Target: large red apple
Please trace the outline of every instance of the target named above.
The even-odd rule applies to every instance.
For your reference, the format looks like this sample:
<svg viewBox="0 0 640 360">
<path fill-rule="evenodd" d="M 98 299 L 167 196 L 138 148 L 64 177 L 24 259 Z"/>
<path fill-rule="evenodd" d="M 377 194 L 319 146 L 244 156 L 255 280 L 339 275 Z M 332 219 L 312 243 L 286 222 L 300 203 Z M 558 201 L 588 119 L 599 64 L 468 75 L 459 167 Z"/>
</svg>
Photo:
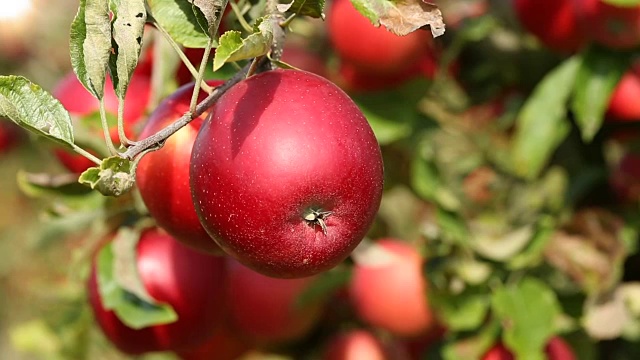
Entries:
<svg viewBox="0 0 640 360">
<path fill-rule="evenodd" d="M 199 221 L 191 196 L 189 177 L 189 168 L 193 143 L 202 124 L 209 112 L 207 111 L 167 139 L 163 147 L 144 156 L 139 163 L 136 173 L 136 182 L 143 200 L 151 216 L 156 220 L 157 224 L 178 240 L 195 249 L 210 253 L 220 253 L 221 249 L 207 233 Z M 194 85 L 193 82 L 183 86 L 171 95 L 162 101 L 149 117 L 141 134 L 140 138 L 145 138 L 154 134 L 174 122 L 188 111 Z M 207 81 L 210 86 L 219 86 L 223 81 Z M 200 92 L 199 102 L 207 96 L 204 92 Z"/>
<path fill-rule="evenodd" d="M 364 330 L 352 330 L 336 335 L 330 339 L 323 354 L 322 360 L 359 360 L 363 359 L 370 360 L 408 360 L 410 357 L 406 350 L 397 342 L 392 340 L 390 343 L 384 343 L 370 331 Z"/>
<path fill-rule="evenodd" d="M 74 73 L 70 72 L 53 88 L 52 93 L 70 113 L 72 116 L 83 117 L 99 111 L 99 101 L 90 94 L 79 81 Z M 136 71 L 132 77 L 125 99 L 124 117 L 125 132 L 129 138 L 134 136 L 135 125 L 142 119 L 145 113 L 150 96 L 151 86 L 151 81 L 148 73 L 144 71 Z M 82 172 L 95 164 L 79 154 L 63 149 L 57 149 L 53 151 L 60 161 L 68 170 L 78 173 Z M 114 91 L 111 79 L 107 77 L 105 81 L 104 101 L 106 111 L 116 117 L 118 112 L 118 99 Z M 112 140 L 118 144 L 118 138 L 117 127 L 110 130 Z M 101 136 L 102 132 L 98 132 L 95 136 Z"/>
<path fill-rule="evenodd" d="M 356 10 L 349 0 L 334 0 L 327 13 L 327 28 L 331 44 L 340 59 L 358 67 L 361 71 L 374 75 L 383 75 L 387 76 L 405 72 L 407 68 L 411 68 L 418 60 L 429 52 L 431 41 L 431 33 L 421 30 L 415 31 L 405 36 L 398 36 L 392 33 L 382 26 L 376 27 L 365 17 Z"/>
<path fill-rule="evenodd" d="M 545 351 L 548 360 L 575 360 L 576 358 L 573 351 L 565 341 L 560 337 L 557 336 L 550 339 L 545 349 Z M 514 356 L 503 344 L 496 344 L 483 356 L 482 360 L 515 360 Z"/>
<path fill-rule="evenodd" d="M 311 285 L 315 278 L 311 277 L 292 279 L 280 279 L 268 277 L 256 272 L 229 258 L 227 264 L 227 283 L 226 302 L 229 324 L 232 329 L 245 336 L 250 342 L 262 345 L 295 340 L 300 338 L 307 334 L 317 322 L 324 304 L 320 301 L 311 302 L 303 306 L 298 305 L 301 294 Z"/>
<path fill-rule="evenodd" d="M 366 234 L 378 209 L 382 193 L 383 169 L 380 148 L 369 125 L 359 109 L 345 93 L 325 78 L 300 70 L 274 70 L 255 75 L 237 84 L 218 101 L 209 120 L 202 127 L 193 147 L 190 176 L 194 203 L 203 226 L 225 251 L 247 266 L 269 276 L 288 278 L 309 276 L 330 269 L 345 259 Z"/>
<path fill-rule="evenodd" d="M 619 49 L 630 49 L 640 45 L 640 5 L 623 7 L 607 3 L 600 0 L 582 0 L 581 2 L 583 7 L 585 23 L 588 24 L 589 35 L 596 42 L 609 47 Z"/>
<path fill-rule="evenodd" d="M 171 305 L 179 317 L 177 321 L 169 324 L 152 326 L 137 330 L 127 327 L 113 312 L 104 308 L 98 291 L 97 276 L 94 262 L 88 284 L 89 292 L 89 299 L 96 320 L 107 338 L 121 351 L 130 354 L 139 354 L 147 352 L 172 350 L 177 351 L 195 347 L 211 337 L 222 319 L 225 272 L 223 259 L 196 252 L 176 241 L 161 230 L 153 228 L 145 230 L 142 234 L 137 247 L 137 269 L 141 279 L 149 295 L 158 302 Z"/>
<path fill-rule="evenodd" d="M 563 52 L 573 52 L 578 50 L 585 45 L 588 39 L 582 17 L 583 0 L 514 0 L 514 10 L 523 27 L 537 37 L 543 44 L 552 49 Z"/>
<path fill-rule="evenodd" d="M 438 326 L 429 306 L 427 282 L 423 272 L 423 259 L 415 248 L 407 243 L 393 239 L 383 239 L 358 250 L 354 257 L 356 262 L 349 288 L 350 297 L 356 312 L 361 319 L 371 325 L 385 329 L 399 336 L 414 336 L 426 334 Z"/>
</svg>

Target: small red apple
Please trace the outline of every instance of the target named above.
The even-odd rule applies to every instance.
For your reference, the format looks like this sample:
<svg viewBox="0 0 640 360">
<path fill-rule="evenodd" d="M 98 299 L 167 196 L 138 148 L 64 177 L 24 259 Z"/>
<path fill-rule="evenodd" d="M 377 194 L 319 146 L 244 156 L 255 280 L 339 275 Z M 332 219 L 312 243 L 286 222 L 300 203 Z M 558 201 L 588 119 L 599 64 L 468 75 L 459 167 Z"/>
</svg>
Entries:
<svg viewBox="0 0 640 360">
<path fill-rule="evenodd" d="M 322 358 L 322 360 L 359 360 L 363 359 L 370 360 L 406 360 L 411 359 L 409 355 L 399 342 L 393 341 L 389 343 L 384 343 L 372 333 L 366 330 L 350 330 L 350 331 L 338 334 L 329 340 Z"/>
<path fill-rule="evenodd" d="M 423 259 L 415 248 L 408 243 L 393 239 L 384 239 L 357 250 L 354 256 L 356 262 L 349 288 L 350 298 L 357 314 L 362 320 L 371 325 L 385 329 L 399 336 L 411 337 L 425 334 L 436 328 L 437 324 L 433 314 L 429 306 L 427 282 L 423 272 Z"/>
<path fill-rule="evenodd" d="M 296 70 L 274 70 L 258 74 L 240 82 L 223 95 L 216 104 L 209 120 L 202 127 L 193 146 L 190 177 L 193 199 L 201 222 L 207 231 L 226 252 L 247 266 L 269 276 L 287 278 L 310 276 L 329 269 L 344 260 L 366 234 L 378 209 L 382 193 L 383 171 L 380 149 L 372 130 L 361 111 L 343 91 L 326 79 L 308 72 Z"/>
<path fill-rule="evenodd" d="M 168 138 L 162 148 L 158 150 L 145 155 L 141 160 L 136 171 L 136 182 L 143 200 L 151 216 L 156 220 L 157 224 L 178 240 L 195 249 L 210 253 L 221 253 L 221 249 L 207 233 L 199 221 L 191 196 L 189 177 L 189 170 L 192 148 L 198 132 L 210 109 Z M 183 86 L 162 101 L 149 117 L 140 136 L 143 139 L 154 134 L 174 122 L 188 111 L 193 90 L 194 82 Z M 218 86 L 223 82 L 217 80 L 206 82 L 212 86 Z M 204 92 L 200 92 L 199 102 L 207 96 Z"/>
<path fill-rule="evenodd" d="M 583 0 L 515 0 L 513 4 L 515 12 L 523 27 L 533 34 L 545 45 L 551 49 L 562 52 L 575 52 L 584 46 L 588 40 L 583 23 L 582 14 Z"/>
<path fill-rule="evenodd" d="M 108 339 L 124 353 L 135 354 L 157 351 L 177 351 L 192 348 L 199 345 L 210 338 L 222 319 L 225 271 L 223 259 L 194 251 L 178 242 L 161 230 L 152 227 L 142 233 L 137 248 L 137 268 L 140 277 L 149 295 L 158 302 L 171 305 L 180 319 L 170 324 L 157 325 L 135 330 L 126 326 L 113 311 L 105 309 L 99 294 L 96 270 L 94 262 L 88 284 L 89 299 L 96 321 Z"/>
<path fill-rule="evenodd" d="M 337 0 L 332 2 L 327 13 L 327 27 L 330 41 L 335 51 L 341 60 L 356 66 L 360 71 L 374 75 L 381 75 L 388 76 L 404 73 L 408 68 L 412 68 L 417 61 L 429 52 L 431 41 L 431 35 L 427 31 L 417 30 L 405 36 L 398 36 L 392 33 L 382 26 L 376 27 L 365 17 L 357 11 L 349 0 Z"/>
<path fill-rule="evenodd" d="M 72 116 L 83 117 L 99 111 L 99 102 L 84 87 L 73 72 L 69 72 L 55 87 L 52 93 L 61 103 Z M 136 124 L 143 118 L 150 97 L 151 85 L 150 79 L 147 73 L 136 71 L 131 80 L 125 99 L 124 121 L 125 125 L 125 132 L 128 137 L 133 137 Z M 54 153 L 65 167 L 72 172 L 80 173 L 95 164 L 79 154 L 63 149 L 56 149 Z M 104 101 L 106 111 L 116 116 L 118 111 L 118 99 L 114 91 L 111 79 L 107 76 L 105 83 Z M 117 127 L 110 130 L 112 139 L 117 145 L 118 139 Z M 96 136 L 103 134 L 99 132 Z"/>
<path fill-rule="evenodd" d="M 625 72 L 611 95 L 607 112 L 607 119 L 611 121 L 640 121 L 640 102 L 637 101 L 640 96 L 640 63 L 635 63 L 630 69 Z"/>
<path fill-rule="evenodd" d="M 12 149 L 17 145 L 19 141 L 21 136 L 19 127 L 17 126 L 9 120 L 0 118 L 0 156 L 8 152 Z"/>
<path fill-rule="evenodd" d="M 313 302 L 301 307 L 298 302 L 301 295 L 311 284 L 316 279 L 312 277 L 291 279 L 280 279 L 268 277 L 256 272 L 229 258 L 227 262 L 227 278 L 226 307 L 231 328 L 244 336 L 253 343 L 261 345 L 296 340 L 306 335 L 317 322 L 323 307 L 323 302 Z"/>
</svg>

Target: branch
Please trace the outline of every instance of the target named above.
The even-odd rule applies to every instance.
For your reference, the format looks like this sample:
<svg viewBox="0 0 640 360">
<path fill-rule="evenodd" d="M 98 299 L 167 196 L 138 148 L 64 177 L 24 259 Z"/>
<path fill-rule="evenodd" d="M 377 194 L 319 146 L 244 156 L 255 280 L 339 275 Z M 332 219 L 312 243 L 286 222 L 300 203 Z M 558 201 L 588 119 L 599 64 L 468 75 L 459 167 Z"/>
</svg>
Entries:
<svg viewBox="0 0 640 360">
<path fill-rule="evenodd" d="M 223 84 L 217 87 L 201 102 L 197 106 L 193 113 L 187 111 L 183 116 L 167 127 L 148 137 L 139 141 L 134 145 L 130 147 L 123 153 L 117 154 L 121 157 L 130 160 L 132 160 L 145 151 L 163 144 L 168 138 L 190 122 L 204 113 L 208 109 L 227 91 L 233 86 L 245 78 L 253 62 L 245 66 L 232 77 Z M 262 65 L 269 61 L 266 57 L 262 57 L 257 61 Z"/>
</svg>

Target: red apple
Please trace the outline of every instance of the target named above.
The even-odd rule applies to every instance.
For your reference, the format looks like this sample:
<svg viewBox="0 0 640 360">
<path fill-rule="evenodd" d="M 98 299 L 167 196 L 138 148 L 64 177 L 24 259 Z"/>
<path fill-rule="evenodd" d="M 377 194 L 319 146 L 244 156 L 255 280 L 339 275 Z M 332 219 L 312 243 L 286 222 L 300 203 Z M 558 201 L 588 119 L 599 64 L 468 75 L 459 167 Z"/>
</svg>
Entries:
<svg viewBox="0 0 640 360">
<path fill-rule="evenodd" d="M 301 295 L 310 285 L 314 281 L 314 277 L 291 279 L 278 279 L 265 276 L 250 269 L 229 258 L 227 264 L 227 281 L 226 304 L 230 326 L 252 342 L 260 345 L 296 340 L 307 334 L 318 321 L 323 306 L 322 302 L 313 302 L 301 307 L 298 302 Z"/>
<path fill-rule="evenodd" d="M 211 337 L 203 344 L 196 348 L 178 353 L 178 356 L 183 360 L 234 360 L 239 358 L 250 349 L 247 343 L 241 339 L 227 327 L 224 323 L 216 329 Z"/>
<path fill-rule="evenodd" d="M 557 336 L 550 339 L 545 349 L 545 351 L 548 360 L 575 360 L 576 358 L 573 351 L 565 341 L 560 337 Z M 514 360 L 515 358 L 513 354 L 502 344 L 496 344 L 482 357 L 482 360 Z"/>
<path fill-rule="evenodd" d="M 285 45 L 281 60 L 299 69 L 311 72 L 324 77 L 327 77 L 327 68 L 324 61 L 320 55 L 309 50 L 300 45 L 290 45 Z"/>
<path fill-rule="evenodd" d="M 210 253 L 221 253 L 221 249 L 207 233 L 199 221 L 191 196 L 189 177 L 189 168 L 193 144 L 200 128 L 209 111 L 207 111 L 167 139 L 163 147 L 158 150 L 145 155 L 141 160 L 136 171 L 136 182 L 143 200 L 151 216 L 155 219 L 157 224 L 178 240 L 195 249 Z M 193 90 L 194 82 L 182 87 L 162 101 L 149 117 L 139 138 L 145 138 L 154 134 L 174 122 L 188 111 Z M 223 81 L 207 81 L 210 86 L 219 86 Z M 205 92 L 200 92 L 199 102 L 206 97 Z"/>
<path fill-rule="evenodd" d="M 20 131 L 18 126 L 17 126 L 9 120 L 0 118 L 0 155 L 8 152 L 17 145 L 21 136 Z"/>
<path fill-rule="evenodd" d="M 334 0 L 328 10 L 327 15 L 327 28 L 332 46 L 340 59 L 357 67 L 360 71 L 375 75 L 381 75 L 390 76 L 394 74 L 404 73 L 407 69 L 413 67 L 415 63 L 429 52 L 431 41 L 431 34 L 423 30 L 415 31 L 405 36 L 398 36 L 392 33 L 382 26 L 376 27 L 365 17 L 356 10 L 349 0 Z"/>
<path fill-rule="evenodd" d="M 83 117 L 99 111 L 99 102 L 84 87 L 73 72 L 69 72 L 53 89 L 52 93 L 70 113 L 72 116 Z M 124 121 L 125 125 L 125 132 L 129 138 L 134 135 L 134 127 L 144 116 L 150 96 L 151 84 L 148 73 L 136 71 L 131 80 L 125 99 Z M 56 149 L 55 153 L 61 162 L 69 171 L 79 173 L 96 164 L 82 156 L 64 149 Z M 118 110 L 118 100 L 113 88 L 111 79 L 107 77 L 105 83 L 104 101 L 106 111 L 117 117 Z M 111 137 L 117 145 L 118 139 L 117 128 L 112 128 Z M 101 132 L 95 136 L 103 135 Z"/>
<path fill-rule="evenodd" d="M 145 230 L 142 234 L 137 247 L 137 269 L 141 279 L 149 295 L 158 302 L 171 305 L 179 317 L 178 321 L 168 324 L 152 326 L 137 330 L 127 327 L 116 315 L 113 311 L 106 310 L 99 295 L 95 263 L 88 283 L 90 303 L 96 320 L 107 338 L 121 351 L 130 354 L 137 354 L 156 351 L 177 351 L 192 348 L 199 345 L 211 337 L 222 319 L 225 272 L 223 259 L 194 251 L 178 242 L 159 229 L 152 228 Z"/>
<path fill-rule="evenodd" d="M 234 86 L 217 103 L 209 120 L 203 125 L 194 144 L 191 165 L 191 182 L 193 199 L 202 224 L 226 252 L 247 266 L 268 276 L 288 278 L 310 276 L 329 269 L 342 262 L 362 239 L 371 225 L 380 203 L 383 179 L 381 152 L 372 130 L 359 109 L 345 93 L 325 78 L 300 70 L 272 70 L 250 77 Z"/>
<path fill-rule="evenodd" d="M 612 48 L 621 49 L 630 49 L 640 45 L 640 5 L 628 7 L 617 6 L 598 0 L 582 0 L 585 22 L 588 26 L 589 34 L 595 42 Z"/>
<path fill-rule="evenodd" d="M 372 333 L 366 330 L 352 330 L 347 332 L 339 334 L 330 339 L 323 355 L 322 360 L 359 360 L 363 359 L 370 360 L 406 360 L 410 359 L 409 355 L 401 345 L 395 341 L 388 343 L 384 343 Z"/>
<path fill-rule="evenodd" d="M 353 255 L 356 262 L 349 288 L 350 297 L 356 312 L 361 319 L 371 325 L 385 329 L 399 336 L 416 336 L 425 334 L 436 328 L 437 324 L 430 308 L 427 293 L 427 281 L 423 273 L 423 259 L 414 247 L 407 243 L 393 239 L 384 239 L 360 249 Z"/>
<path fill-rule="evenodd" d="M 200 48 L 185 48 L 184 52 L 186 56 L 197 70 L 204 55 L 204 49 Z M 184 63 L 181 62 L 176 72 L 176 78 L 179 85 L 187 84 L 194 81 L 192 74 Z M 213 48 L 211 54 L 213 57 Z"/>
<path fill-rule="evenodd" d="M 588 40 L 582 17 L 583 0 L 514 0 L 514 10 L 523 27 L 538 38 L 545 45 L 554 50 L 564 52 L 575 52 L 584 46 Z"/>
<path fill-rule="evenodd" d="M 607 112 L 607 119 L 611 121 L 640 121 L 640 102 L 636 100 L 640 99 L 640 62 L 633 65 L 630 69 L 625 72 L 611 95 Z"/>
<path fill-rule="evenodd" d="M 640 202 L 640 155 L 632 152 L 629 152 L 624 154 L 620 161 L 612 171 L 609 181 L 613 191 L 620 200 L 625 203 L 636 203 Z"/>
</svg>

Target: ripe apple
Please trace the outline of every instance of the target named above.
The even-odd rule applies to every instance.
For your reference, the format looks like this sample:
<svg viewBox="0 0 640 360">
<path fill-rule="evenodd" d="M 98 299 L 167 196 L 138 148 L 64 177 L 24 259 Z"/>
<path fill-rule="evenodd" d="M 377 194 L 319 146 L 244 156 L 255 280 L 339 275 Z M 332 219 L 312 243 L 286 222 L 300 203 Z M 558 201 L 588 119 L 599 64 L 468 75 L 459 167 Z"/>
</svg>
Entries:
<svg viewBox="0 0 640 360">
<path fill-rule="evenodd" d="M 207 231 L 226 252 L 247 266 L 268 276 L 288 278 L 309 276 L 330 269 L 345 259 L 366 234 L 376 214 L 381 198 L 383 178 L 383 167 L 380 149 L 372 130 L 361 111 L 343 91 L 324 78 L 305 71 L 293 70 L 273 70 L 256 75 L 242 81 L 224 94 L 199 132 L 193 147 L 190 176 L 194 203 L 201 222 Z"/>
<path fill-rule="evenodd" d="M 302 70 L 308 71 L 321 76 L 328 77 L 326 64 L 319 54 L 315 53 L 301 45 L 286 44 L 284 48 L 281 60 L 293 66 Z"/>
<path fill-rule="evenodd" d="M 317 322 L 323 308 L 323 303 L 319 301 L 312 302 L 304 306 L 298 305 L 299 297 L 310 285 L 316 278 L 311 277 L 292 279 L 278 279 L 265 276 L 248 268 L 234 260 L 227 258 L 227 273 L 226 310 L 228 314 L 229 325 L 240 334 L 253 343 L 261 345 L 296 340 L 306 335 Z"/>
<path fill-rule="evenodd" d="M 141 160 L 136 171 L 136 182 L 143 200 L 151 216 L 155 219 L 157 224 L 178 240 L 195 249 L 209 253 L 221 253 L 222 251 L 201 225 L 192 200 L 189 178 L 189 167 L 193 145 L 200 127 L 209 112 L 207 111 L 167 139 L 163 147 L 158 150 L 145 155 Z M 154 134 L 174 122 L 188 111 L 194 84 L 193 82 L 183 86 L 162 101 L 149 117 L 139 138 L 145 138 Z M 212 86 L 219 86 L 223 81 L 215 80 L 206 82 Z M 199 102 L 207 96 L 204 92 L 200 92 Z"/>
<path fill-rule="evenodd" d="M 137 246 L 137 269 L 141 279 L 149 295 L 159 302 L 171 305 L 179 317 L 178 321 L 168 324 L 152 326 L 137 330 L 127 327 L 116 315 L 113 311 L 104 309 L 98 288 L 96 270 L 94 262 L 88 284 L 89 300 L 96 320 L 107 338 L 124 353 L 135 354 L 157 351 L 177 351 L 195 347 L 211 337 L 222 319 L 225 270 L 223 259 L 194 251 L 178 242 L 160 229 L 150 228 L 143 232 Z"/>
<path fill-rule="evenodd" d="M 550 339 L 545 349 L 545 352 L 548 360 L 575 360 L 576 358 L 573 351 L 565 341 L 560 337 L 557 336 Z M 502 344 L 496 344 L 483 356 L 482 360 L 514 360 L 515 358 L 513 354 Z"/>
<path fill-rule="evenodd" d="M 0 155 L 8 152 L 17 145 L 21 136 L 19 128 L 13 123 L 8 120 L 0 118 Z"/>
<path fill-rule="evenodd" d="M 635 63 L 630 69 L 625 72 L 611 95 L 607 112 L 607 119 L 611 121 L 640 121 L 640 104 L 637 100 L 640 96 L 640 63 Z"/>
<path fill-rule="evenodd" d="M 427 293 L 427 281 L 423 273 L 423 259 L 415 248 L 409 244 L 395 239 L 382 239 L 377 242 L 358 249 L 354 254 L 355 265 L 349 287 L 350 298 L 357 314 L 363 321 L 371 325 L 385 329 L 399 336 L 412 337 L 425 334 L 437 328 L 437 324 L 430 308 Z"/>
<path fill-rule="evenodd" d="M 613 191 L 620 200 L 625 203 L 636 204 L 640 201 L 640 155 L 632 152 L 627 152 L 622 157 L 610 175 L 609 182 Z"/>
<path fill-rule="evenodd" d="M 99 102 L 84 87 L 73 72 L 69 72 L 52 90 L 52 95 L 57 98 L 72 116 L 83 117 L 99 111 Z M 150 96 L 151 82 L 149 75 L 143 71 L 136 71 L 132 77 L 125 99 L 124 121 L 125 125 L 125 132 L 129 138 L 134 135 L 134 127 L 144 116 Z M 78 173 L 82 172 L 95 164 L 79 154 L 59 148 L 53 152 L 68 170 Z M 105 83 L 104 101 L 106 111 L 117 116 L 118 108 L 118 99 L 114 91 L 111 79 L 107 77 Z M 119 142 L 117 128 L 112 128 L 111 137 L 114 141 Z"/>
<path fill-rule="evenodd" d="M 584 0 L 514 0 L 514 10 L 522 26 L 535 36 L 545 45 L 551 49 L 562 52 L 575 52 L 584 46 L 588 39 L 585 29 L 581 13 Z"/>
<path fill-rule="evenodd" d="M 177 353 L 177 355 L 183 360 L 234 360 L 239 358 L 245 353 L 250 350 L 248 344 L 231 331 L 227 325 L 223 323 L 218 326 L 211 337 L 198 347 Z"/>
<path fill-rule="evenodd" d="M 388 76 L 401 73 L 414 66 L 415 62 L 428 53 L 431 42 L 431 34 L 422 30 L 415 31 L 405 36 L 398 36 L 392 33 L 382 26 L 376 27 L 365 17 L 356 10 L 349 0 L 337 0 L 332 2 L 327 13 L 327 28 L 329 35 L 329 39 L 335 51 L 341 60 L 350 63 L 362 71 L 374 75 L 383 75 Z"/>
<path fill-rule="evenodd" d="M 371 332 L 366 330 L 357 329 L 338 334 L 329 340 L 322 358 L 322 360 L 358 360 L 362 359 L 373 360 L 408 360 L 410 357 L 406 350 L 398 342 L 394 341 L 385 344 Z"/>
<path fill-rule="evenodd" d="M 588 24 L 589 34 L 594 41 L 608 47 L 618 49 L 630 49 L 640 45 L 640 5 L 623 7 L 607 3 L 600 0 L 582 0 L 582 5 L 584 13 L 585 24 Z"/>
</svg>

